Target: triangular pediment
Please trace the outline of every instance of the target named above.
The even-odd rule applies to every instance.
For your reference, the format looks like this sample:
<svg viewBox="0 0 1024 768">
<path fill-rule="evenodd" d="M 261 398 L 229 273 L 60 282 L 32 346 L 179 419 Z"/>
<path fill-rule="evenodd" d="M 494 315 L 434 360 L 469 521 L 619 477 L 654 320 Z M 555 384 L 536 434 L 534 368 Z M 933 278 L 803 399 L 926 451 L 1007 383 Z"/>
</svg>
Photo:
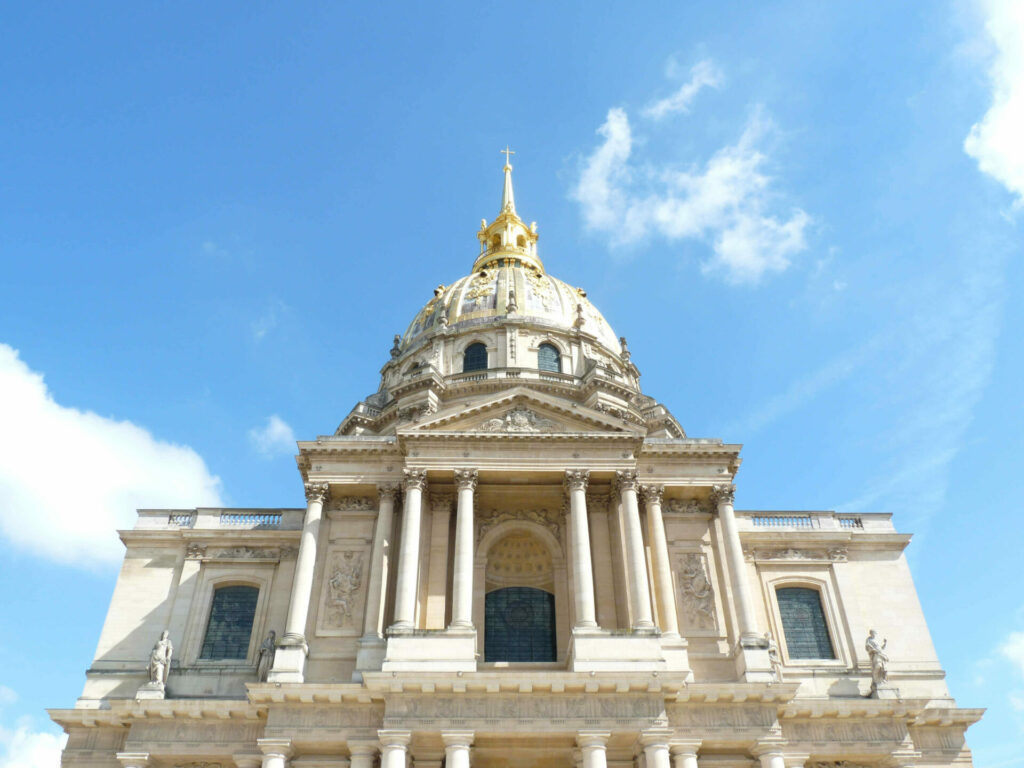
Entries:
<svg viewBox="0 0 1024 768">
<path fill-rule="evenodd" d="M 442 409 L 428 420 L 399 430 L 400 434 L 411 435 L 429 433 L 453 433 L 507 435 L 594 433 L 629 435 L 644 434 L 642 429 L 576 403 L 523 388 L 516 388 L 508 391 L 468 403 L 461 401 Z"/>
</svg>

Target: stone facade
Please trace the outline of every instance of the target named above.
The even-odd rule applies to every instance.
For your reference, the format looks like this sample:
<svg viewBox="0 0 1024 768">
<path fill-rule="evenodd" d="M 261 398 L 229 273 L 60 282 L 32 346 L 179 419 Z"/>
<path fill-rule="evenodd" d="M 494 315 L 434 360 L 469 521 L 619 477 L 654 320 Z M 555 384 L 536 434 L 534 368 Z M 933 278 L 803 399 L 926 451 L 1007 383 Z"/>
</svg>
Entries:
<svg viewBox="0 0 1024 768">
<path fill-rule="evenodd" d="M 378 391 L 356 406 L 332 435 L 299 444 L 298 466 L 307 495 L 305 509 L 140 510 L 135 528 L 121 532 L 126 556 L 85 687 L 75 707 L 50 712 L 69 734 L 64 766 L 371 768 L 520 766 L 678 768 L 740 766 L 830 768 L 970 765 L 964 734 L 982 711 L 957 708 L 944 682 L 905 559 L 909 536 L 896 532 L 888 515 L 742 511 L 732 507 L 740 445 L 689 437 L 665 407 L 643 393 L 627 347 L 579 290 L 546 275 L 536 250 L 537 232 L 516 214 L 508 165 L 501 212 L 478 232 L 480 248 L 471 276 L 439 289 L 392 348 Z M 213 621 L 225 589 L 242 586 L 250 596 Z M 474 343 L 484 346 L 484 366 L 469 365 Z M 211 643 L 216 622 L 231 652 Z"/>
</svg>

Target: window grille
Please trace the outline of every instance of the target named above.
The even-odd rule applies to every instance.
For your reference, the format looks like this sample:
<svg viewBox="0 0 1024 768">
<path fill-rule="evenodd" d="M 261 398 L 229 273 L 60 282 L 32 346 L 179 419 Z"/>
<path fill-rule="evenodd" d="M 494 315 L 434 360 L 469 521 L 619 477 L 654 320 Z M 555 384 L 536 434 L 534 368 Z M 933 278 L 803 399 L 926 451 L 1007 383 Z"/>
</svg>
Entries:
<svg viewBox="0 0 1024 768">
<path fill-rule="evenodd" d="M 487 594 L 485 600 L 485 662 L 550 662 L 556 660 L 556 645 L 554 595 L 541 589 L 518 586 L 499 589 Z"/>
<path fill-rule="evenodd" d="M 560 354 L 557 348 L 550 344 L 545 343 L 540 345 L 538 352 L 538 369 L 544 371 L 557 372 L 561 372 Z"/>
<path fill-rule="evenodd" d="M 807 588 L 788 587 L 776 589 L 776 594 L 783 627 L 788 654 L 791 659 L 835 659 L 834 652 L 824 615 L 819 591 Z"/>
<path fill-rule="evenodd" d="M 228 586 L 217 589 L 214 594 L 208 624 L 200 658 L 210 660 L 239 659 L 243 660 L 247 658 L 254 618 L 259 592 L 258 588 L 249 586 Z"/>
<path fill-rule="evenodd" d="M 488 359 L 486 346 L 481 343 L 475 343 L 467 347 L 464 353 L 464 361 L 463 372 L 482 370 L 488 369 Z"/>
</svg>

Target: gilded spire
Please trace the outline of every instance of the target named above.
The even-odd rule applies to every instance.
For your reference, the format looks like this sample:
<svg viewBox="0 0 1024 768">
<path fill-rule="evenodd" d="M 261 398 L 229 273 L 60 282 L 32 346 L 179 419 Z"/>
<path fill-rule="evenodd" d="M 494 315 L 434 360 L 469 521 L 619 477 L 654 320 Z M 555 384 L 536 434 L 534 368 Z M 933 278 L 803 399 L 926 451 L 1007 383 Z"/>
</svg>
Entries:
<svg viewBox="0 0 1024 768">
<path fill-rule="evenodd" d="M 500 151 L 506 155 L 506 162 L 504 166 L 504 184 L 501 205 L 501 212 L 509 211 L 515 214 L 515 206 L 513 189 L 511 177 L 512 167 L 510 163 L 510 155 L 516 153 L 507 146 L 505 150 Z"/>
</svg>

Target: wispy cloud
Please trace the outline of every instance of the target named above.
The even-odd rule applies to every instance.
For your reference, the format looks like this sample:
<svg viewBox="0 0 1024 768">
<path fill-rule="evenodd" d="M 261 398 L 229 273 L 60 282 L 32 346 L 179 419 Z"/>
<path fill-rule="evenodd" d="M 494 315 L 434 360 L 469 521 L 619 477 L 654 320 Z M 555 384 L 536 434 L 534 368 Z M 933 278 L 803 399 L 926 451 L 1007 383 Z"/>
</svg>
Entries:
<svg viewBox="0 0 1024 768">
<path fill-rule="evenodd" d="M 897 415 L 884 434 L 877 435 L 889 461 L 885 471 L 865 488 L 863 493 L 840 506 L 852 510 L 864 510 L 881 504 L 887 509 L 905 510 L 904 525 L 920 532 L 945 499 L 951 463 L 962 447 L 964 435 L 972 421 L 976 407 L 991 378 L 1003 313 L 1005 257 L 990 255 L 971 255 L 949 272 L 933 275 L 934 284 L 908 289 L 906 299 L 918 308 L 903 322 L 889 329 L 891 350 L 885 369 L 888 405 Z"/>
<path fill-rule="evenodd" d="M 802 375 L 792 383 L 788 389 L 769 400 L 757 410 L 737 423 L 729 425 L 722 430 L 723 434 L 752 436 L 768 426 L 806 406 L 819 395 L 848 378 L 872 358 L 882 346 L 882 338 L 874 338 L 868 342 L 835 358 L 808 375 Z"/>
<path fill-rule="evenodd" d="M 251 429 L 248 434 L 250 442 L 256 452 L 265 458 L 273 458 L 277 456 L 293 454 L 296 448 L 296 438 L 292 429 L 285 421 L 275 414 L 270 416 L 263 426 Z"/>
<path fill-rule="evenodd" d="M 712 62 L 708 60 L 702 60 L 692 67 L 690 71 L 690 79 L 671 95 L 656 101 L 647 106 L 643 112 L 644 116 L 656 120 L 661 119 L 671 114 L 688 112 L 691 104 L 703 87 L 718 87 L 722 81 L 722 75 Z"/>
<path fill-rule="evenodd" d="M 117 563 L 124 552 L 113 530 L 133 526 L 137 507 L 221 506 L 220 480 L 211 474 L 202 458 L 191 448 L 158 440 L 147 430 L 135 424 L 59 405 L 48 391 L 42 375 L 30 369 L 12 347 L 0 343 L 0 473 L 0 533 L 14 545 L 37 555 L 78 567 Z M 60 467 L 60 481 L 56 482 L 53 467 Z"/>
<path fill-rule="evenodd" d="M 978 162 L 979 169 L 997 180 L 1016 196 L 1015 208 L 1024 206 L 1024 121 L 1024 8 L 1024 4 L 1017 0 L 980 0 L 979 5 L 985 19 L 985 27 L 994 48 L 989 69 L 989 77 L 992 90 L 992 103 L 982 119 L 972 127 L 964 143 L 964 150 Z"/>
<path fill-rule="evenodd" d="M 773 128 L 763 111 L 755 108 L 737 142 L 720 148 L 702 165 L 680 168 L 652 157 L 645 162 L 633 158 L 636 143 L 627 111 L 619 107 L 610 109 L 597 132 L 602 141 L 585 159 L 571 196 L 579 203 L 586 228 L 609 235 L 613 245 L 636 244 L 656 235 L 674 243 L 693 239 L 709 244 L 712 254 L 700 265 L 705 274 L 720 274 L 729 283 L 757 283 L 765 273 L 783 271 L 789 266 L 791 257 L 807 247 L 805 233 L 811 220 L 807 213 L 796 207 L 784 213 L 773 210 L 772 180 L 765 169 L 769 161 L 760 146 Z M 643 113 L 656 119 L 688 108 L 703 85 L 709 84 L 713 65 L 702 61 L 689 82 L 673 96 L 653 104 Z"/>
<path fill-rule="evenodd" d="M 278 299 L 273 299 L 263 313 L 250 324 L 250 328 L 254 342 L 261 342 L 266 335 L 277 327 L 282 316 L 288 312 L 290 308 L 286 303 Z"/>
</svg>

